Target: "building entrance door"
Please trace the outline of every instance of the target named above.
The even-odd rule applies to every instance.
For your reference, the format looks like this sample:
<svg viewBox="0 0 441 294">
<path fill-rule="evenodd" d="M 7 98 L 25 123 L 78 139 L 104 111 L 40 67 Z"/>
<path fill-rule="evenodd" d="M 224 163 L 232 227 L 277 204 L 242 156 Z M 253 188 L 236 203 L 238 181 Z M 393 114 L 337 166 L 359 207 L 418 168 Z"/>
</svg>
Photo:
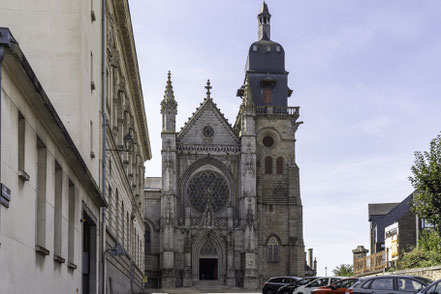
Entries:
<svg viewBox="0 0 441 294">
<path fill-rule="evenodd" d="M 218 280 L 218 259 L 216 258 L 200 258 L 199 263 L 199 279 L 202 280 Z"/>
</svg>

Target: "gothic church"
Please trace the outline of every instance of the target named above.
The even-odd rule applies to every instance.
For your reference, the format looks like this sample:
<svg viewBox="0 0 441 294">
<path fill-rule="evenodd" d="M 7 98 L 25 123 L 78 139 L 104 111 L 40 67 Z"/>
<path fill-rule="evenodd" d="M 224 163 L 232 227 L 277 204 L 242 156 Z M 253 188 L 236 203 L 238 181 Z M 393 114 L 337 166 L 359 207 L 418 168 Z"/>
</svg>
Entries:
<svg viewBox="0 0 441 294">
<path fill-rule="evenodd" d="M 299 107 L 288 107 L 288 100 L 292 92 L 288 86 L 288 73 L 285 69 L 284 48 L 270 38 L 270 15 L 267 5 L 263 3 L 258 19 L 258 32 L 259 40 L 251 45 L 248 54 L 244 84 L 236 91 L 242 102 L 233 126 L 225 118 L 211 97 L 209 80 L 206 87 L 206 97 L 190 119 L 178 133 L 176 129 L 177 102 L 175 98 L 169 73 L 164 98 L 161 103 L 162 123 L 162 178 L 147 178 L 145 191 L 146 251 L 146 268 L 150 287 L 159 286 L 165 288 L 202 286 L 217 287 L 241 287 L 250 289 L 259 288 L 268 277 L 278 275 L 304 275 L 305 259 L 302 226 L 302 208 L 299 184 L 299 169 L 295 160 L 295 134 L 299 124 Z"/>
</svg>

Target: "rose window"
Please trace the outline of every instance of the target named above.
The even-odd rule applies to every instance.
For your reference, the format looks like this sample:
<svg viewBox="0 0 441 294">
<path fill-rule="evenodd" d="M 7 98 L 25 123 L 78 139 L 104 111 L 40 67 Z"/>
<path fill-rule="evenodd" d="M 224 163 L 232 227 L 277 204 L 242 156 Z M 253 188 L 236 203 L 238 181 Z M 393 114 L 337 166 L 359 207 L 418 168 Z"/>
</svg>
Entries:
<svg viewBox="0 0 441 294">
<path fill-rule="evenodd" d="M 207 208 L 216 213 L 225 208 L 228 199 L 229 191 L 228 185 L 225 179 L 218 173 L 211 171 L 203 171 L 192 177 L 187 186 L 187 193 L 191 207 L 202 214 Z"/>
</svg>

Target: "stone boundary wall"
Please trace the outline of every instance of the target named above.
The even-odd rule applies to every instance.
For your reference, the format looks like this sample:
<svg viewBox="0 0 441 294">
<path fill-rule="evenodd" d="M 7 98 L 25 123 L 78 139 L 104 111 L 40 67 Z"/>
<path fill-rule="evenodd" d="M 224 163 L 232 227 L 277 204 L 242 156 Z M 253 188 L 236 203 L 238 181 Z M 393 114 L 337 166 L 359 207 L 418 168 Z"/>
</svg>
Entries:
<svg viewBox="0 0 441 294">
<path fill-rule="evenodd" d="M 373 273 L 367 276 L 389 275 L 412 275 L 424 277 L 430 279 L 434 281 L 441 279 L 441 265 L 437 265 L 439 266 L 435 266 L 423 268 L 416 268 L 412 269 L 402 270 L 391 272 L 381 272 Z"/>
</svg>

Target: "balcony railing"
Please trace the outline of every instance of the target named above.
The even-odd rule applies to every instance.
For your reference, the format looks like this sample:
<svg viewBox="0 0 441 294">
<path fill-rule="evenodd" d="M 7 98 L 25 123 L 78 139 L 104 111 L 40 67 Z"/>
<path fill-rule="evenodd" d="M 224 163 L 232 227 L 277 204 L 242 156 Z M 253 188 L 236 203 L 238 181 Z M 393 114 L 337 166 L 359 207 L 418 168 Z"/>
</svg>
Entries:
<svg viewBox="0 0 441 294">
<path fill-rule="evenodd" d="M 301 107 L 292 107 L 272 106 L 256 106 L 258 107 L 255 107 L 257 115 L 266 115 L 287 116 L 299 116 L 299 108 Z"/>
<path fill-rule="evenodd" d="M 386 251 L 382 251 L 371 255 L 359 258 L 354 260 L 354 275 L 358 275 L 364 273 L 372 272 L 374 271 L 381 270 L 387 267 L 387 256 Z"/>
</svg>

